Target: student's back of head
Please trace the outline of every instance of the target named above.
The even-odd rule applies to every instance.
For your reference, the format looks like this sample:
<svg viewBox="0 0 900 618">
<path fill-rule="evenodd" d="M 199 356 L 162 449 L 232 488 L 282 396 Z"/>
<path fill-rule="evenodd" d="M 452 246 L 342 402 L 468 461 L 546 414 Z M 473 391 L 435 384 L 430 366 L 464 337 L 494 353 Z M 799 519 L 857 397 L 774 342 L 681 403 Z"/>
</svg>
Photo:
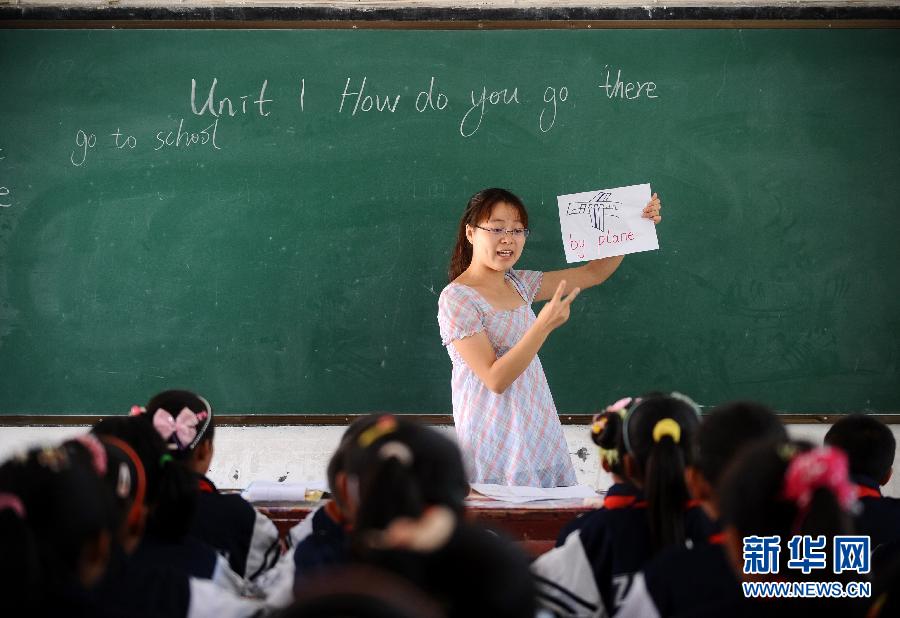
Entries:
<svg viewBox="0 0 900 618">
<path fill-rule="evenodd" d="M 851 474 L 865 478 L 880 485 L 886 484 L 890 477 L 896 450 L 896 441 L 889 427 L 874 418 L 861 414 L 852 414 L 837 421 L 827 432 L 824 439 L 825 444 L 839 448 L 847 454 Z"/>
<path fill-rule="evenodd" d="M 356 519 L 356 530 L 382 530 L 398 517 L 420 517 L 429 506 L 444 506 L 457 517 L 461 517 L 469 487 L 458 448 L 451 440 L 435 430 L 395 416 L 384 415 L 356 437 L 356 446 L 349 455 L 347 472 L 357 490 L 359 504 Z"/>
<path fill-rule="evenodd" d="M 146 500 L 149 510 L 146 526 L 146 534 L 166 541 L 179 542 L 189 533 L 196 506 L 196 485 L 190 472 L 182 465 L 174 460 L 146 414 L 138 416 L 104 418 L 93 427 L 92 432 L 100 437 L 111 436 L 119 439 L 130 445 L 140 459 L 144 469 L 146 480 Z"/>
<path fill-rule="evenodd" d="M 507 541 L 463 522 L 464 502 L 469 488 L 460 452 L 455 443 L 436 430 L 394 416 L 383 416 L 356 437 L 357 446 L 349 456 L 347 473 L 352 485 L 357 485 L 360 498 L 353 538 L 354 549 L 359 560 L 403 576 L 433 597 L 450 616 L 488 615 L 502 617 L 529 617 L 534 615 L 534 591 L 525 556 Z"/>
<path fill-rule="evenodd" d="M 142 410 L 142 416 L 149 420 L 164 441 L 167 451 L 177 460 L 181 461 L 191 470 L 199 474 L 206 474 L 212 457 L 215 426 L 212 406 L 205 398 L 193 392 L 185 390 L 167 390 L 154 395 Z"/>
<path fill-rule="evenodd" d="M 830 447 L 814 449 L 809 443 L 785 441 L 767 441 L 747 447 L 729 467 L 720 481 L 720 506 L 733 561 L 737 566 L 743 537 L 779 535 L 781 542 L 780 558 L 785 563 L 790 554 L 786 543 L 795 535 L 825 535 L 830 540 L 836 535 L 848 533 L 852 530 L 849 513 L 856 500 L 855 487 L 849 482 L 846 458 L 841 451 Z M 781 573 L 792 573 L 783 563 Z"/>
<path fill-rule="evenodd" d="M 623 437 L 623 424 L 625 413 L 634 400 L 629 397 L 620 400 L 609 406 L 602 412 L 595 414 L 592 420 L 590 431 L 592 441 L 599 447 L 600 460 L 601 468 L 613 476 L 615 482 L 622 482 L 626 475 L 624 468 L 624 457 L 625 449 Z"/>
<path fill-rule="evenodd" d="M 53 608 L 67 592 L 91 588 L 104 575 L 108 561 L 111 521 L 109 497 L 99 476 L 105 471 L 105 461 L 93 457 L 86 446 L 69 444 L 61 446 L 33 449 L 8 461 L 0 467 L 0 544 L 3 548 L 3 575 L 1 583 L 5 607 L 28 607 L 34 614 L 39 607 Z"/>
<path fill-rule="evenodd" d="M 718 406 L 703 416 L 697 435 L 695 456 L 693 465 L 710 485 L 714 489 L 727 465 L 747 446 L 761 440 L 787 440 L 787 433 L 782 423 L 771 409 L 759 403 L 746 401 L 739 401 Z"/>
<path fill-rule="evenodd" d="M 643 490 L 647 503 L 648 520 L 654 546 L 658 548 L 685 540 L 684 517 L 685 506 L 690 497 L 684 479 L 685 467 L 692 462 L 696 429 L 699 423 L 699 410 L 691 400 L 678 393 L 670 394 L 652 393 L 637 400 L 630 407 L 625 417 L 623 427 L 623 440 L 626 448 L 625 467 L 630 479 Z"/>
</svg>

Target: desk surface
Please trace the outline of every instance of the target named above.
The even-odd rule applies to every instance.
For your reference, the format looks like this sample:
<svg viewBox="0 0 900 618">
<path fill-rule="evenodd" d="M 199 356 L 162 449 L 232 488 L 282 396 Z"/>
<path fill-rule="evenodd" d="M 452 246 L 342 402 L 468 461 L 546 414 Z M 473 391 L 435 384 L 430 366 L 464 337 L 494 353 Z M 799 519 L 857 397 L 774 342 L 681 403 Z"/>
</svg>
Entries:
<svg viewBox="0 0 900 618">
<path fill-rule="evenodd" d="M 466 500 L 468 519 L 489 528 L 506 534 L 516 541 L 532 556 L 538 555 L 552 547 L 562 526 L 580 514 L 593 509 L 582 500 L 553 500 L 522 504 L 515 504 L 480 498 Z M 258 502 L 253 505 L 269 517 L 276 525 L 283 536 L 310 512 L 326 502 L 322 500 L 295 502 Z"/>
</svg>

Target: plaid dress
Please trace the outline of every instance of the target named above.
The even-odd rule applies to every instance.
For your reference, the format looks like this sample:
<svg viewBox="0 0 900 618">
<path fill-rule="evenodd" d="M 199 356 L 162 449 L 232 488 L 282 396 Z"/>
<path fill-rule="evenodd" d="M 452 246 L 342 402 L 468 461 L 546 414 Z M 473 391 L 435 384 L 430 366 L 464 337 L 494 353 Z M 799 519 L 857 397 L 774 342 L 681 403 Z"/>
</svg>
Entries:
<svg viewBox="0 0 900 618">
<path fill-rule="evenodd" d="M 454 420 L 459 441 L 473 483 L 550 487 L 575 485 L 577 481 L 554 403 L 540 360 L 536 355 L 522 374 L 501 394 L 491 392 L 463 360 L 451 342 L 485 331 L 498 359 L 515 345 L 537 318 L 530 306 L 541 285 L 542 272 L 509 270 L 506 275 L 527 303 L 513 311 L 495 310 L 474 288 L 452 282 L 442 291 L 438 303 L 438 319 L 442 341 L 446 348 L 453 364 L 451 385 Z"/>
</svg>

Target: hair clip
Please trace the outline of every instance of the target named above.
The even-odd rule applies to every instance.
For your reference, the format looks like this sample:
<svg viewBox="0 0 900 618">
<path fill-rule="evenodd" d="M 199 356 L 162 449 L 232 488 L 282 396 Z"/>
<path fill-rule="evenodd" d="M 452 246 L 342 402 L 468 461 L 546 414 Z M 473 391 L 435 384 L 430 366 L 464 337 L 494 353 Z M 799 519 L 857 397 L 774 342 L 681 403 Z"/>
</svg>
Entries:
<svg viewBox="0 0 900 618">
<path fill-rule="evenodd" d="M 21 499 L 17 495 L 6 492 L 0 492 L 0 511 L 7 509 L 14 511 L 18 515 L 20 519 L 26 519 L 26 509 Z"/>
<path fill-rule="evenodd" d="M 129 416 L 139 416 L 145 413 L 146 411 L 144 407 L 138 405 L 134 405 L 130 407 Z"/>
<path fill-rule="evenodd" d="M 395 440 L 386 443 L 377 451 L 380 458 L 385 460 L 393 458 L 398 460 L 403 466 L 410 466 L 413 462 L 413 453 L 407 445 Z"/>
<path fill-rule="evenodd" d="M 38 464 L 44 467 L 48 468 L 54 472 L 58 472 L 63 468 L 68 466 L 68 459 L 65 452 L 58 448 L 48 446 L 41 449 L 37 455 L 36 459 Z"/>
<path fill-rule="evenodd" d="M 130 526 L 136 524 L 140 518 L 146 491 L 146 477 L 144 467 L 140 458 L 131 446 L 119 438 L 112 436 L 101 436 L 101 441 L 120 449 L 131 461 L 135 471 L 135 494 L 126 520 Z M 132 482 L 130 471 L 124 462 L 120 465 L 116 491 L 118 495 L 123 498 L 130 494 Z M 126 481 L 125 474 L 128 477 Z"/>
<path fill-rule="evenodd" d="M 384 415 L 374 425 L 361 433 L 357 441 L 362 448 L 366 448 L 378 439 L 396 430 L 397 426 L 397 420 L 391 415 Z"/>
<path fill-rule="evenodd" d="M 105 476 L 107 468 L 107 454 L 101 442 L 93 434 L 85 434 L 75 437 L 74 441 L 80 444 L 89 452 L 94 470 L 100 476 Z"/>
<path fill-rule="evenodd" d="M 601 460 L 605 462 L 611 467 L 616 465 L 619 461 L 619 451 L 616 449 L 606 449 L 601 447 L 599 448 L 600 456 Z"/>
<path fill-rule="evenodd" d="M 159 460 L 159 464 L 160 468 L 163 468 L 166 464 L 174 461 L 173 456 L 167 453 L 161 456 Z"/>
</svg>

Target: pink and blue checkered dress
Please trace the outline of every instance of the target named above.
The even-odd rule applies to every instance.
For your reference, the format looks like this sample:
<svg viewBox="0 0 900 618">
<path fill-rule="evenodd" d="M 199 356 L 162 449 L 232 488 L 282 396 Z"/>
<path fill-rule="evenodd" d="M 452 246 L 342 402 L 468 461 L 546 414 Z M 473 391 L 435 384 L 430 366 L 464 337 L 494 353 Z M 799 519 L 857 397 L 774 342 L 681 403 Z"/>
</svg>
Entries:
<svg viewBox="0 0 900 618">
<path fill-rule="evenodd" d="M 495 310 L 473 287 L 452 283 L 443 289 L 438 302 L 438 319 L 441 337 L 453 364 L 451 385 L 454 420 L 459 441 L 473 483 L 550 487 L 575 485 L 577 481 L 557 412 L 541 363 L 537 356 L 504 393 L 498 395 L 489 390 L 464 361 L 450 342 L 484 331 L 499 358 L 518 342 L 536 318 L 530 306 L 540 287 L 542 272 L 509 270 L 506 275 L 527 303 L 512 311 Z"/>
</svg>

